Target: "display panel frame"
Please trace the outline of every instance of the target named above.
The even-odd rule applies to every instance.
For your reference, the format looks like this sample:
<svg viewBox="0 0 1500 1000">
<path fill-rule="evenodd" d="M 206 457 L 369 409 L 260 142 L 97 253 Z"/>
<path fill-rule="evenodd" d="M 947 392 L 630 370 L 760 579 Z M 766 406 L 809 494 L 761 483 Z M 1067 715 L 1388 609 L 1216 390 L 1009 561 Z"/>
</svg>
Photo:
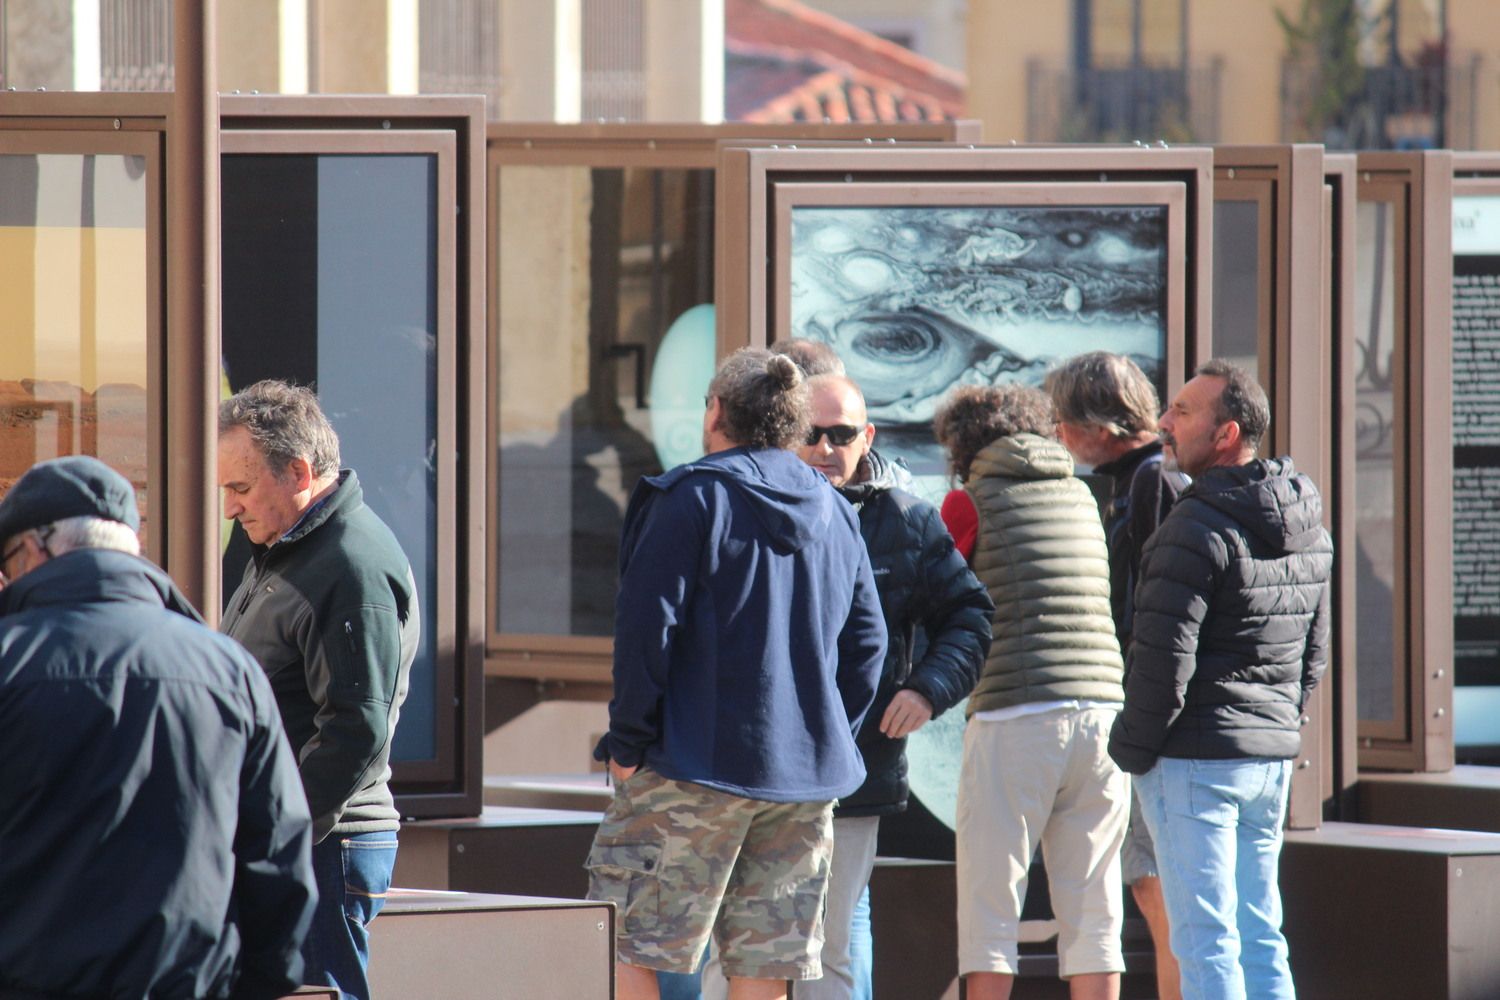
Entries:
<svg viewBox="0 0 1500 1000">
<path fill-rule="evenodd" d="M 1452 714 L 1453 615 L 1452 576 L 1451 196 L 1453 185 L 1453 154 L 1445 150 L 1419 153 L 1360 153 L 1357 160 L 1357 200 L 1390 204 L 1395 225 L 1395 336 L 1391 377 L 1393 395 L 1394 555 L 1392 683 L 1396 711 L 1392 720 L 1358 719 L 1360 767 L 1426 772 L 1451 770 L 1454 758 Z"/>
<path fill-rule="evenodd" d="M 1341 487 L 1334 466 L 1335 412 L 1347 409 L 1352 415 L 1352 398 L 1327 389 L 1334 379 L 1335 259 L 1347 230 L 1337 227 L 1344 215 L 1334 215 L 1322 147 L 1308 144 L 1265 146 L 1216 145 L 1214 202 L 1251 202 L 1257 206 L 1258 263 L 1255 294 L 1258 307 L 1256 374 L 1271 403 L 1271 429 L 1260 450 L 1264 457 L 1290 455 L 1297 469 L 1311 477 L 1324 498 L 1324 525 L 1334 534 L 1340 530 L 1336 498 Z M 1303 741 L 1293 774 L 1289 822 L 1293 828 L 1315 829 L 1328 814 L 1337 814 L 1338 759 L 1331 740 L 1346 722 L 1334 712 L 1335 692 L 1343 680 L 1338 653 L 1331 651 L 1325 679 L 1313 692 L 1302 715 Z M 1332 628 L 1335 637 L 1342 631 L 1342 620 L 1334 606 Z"/>
<path fill-rule="evenodd" d="M 435 153 L 440 157 L 438 191 L 439 272 L 438 481 L 437 518 L 440 568 L 435 706 L 436 754 L 431 760 L 393 763 L 392 789 L 403 817 L 478 815 L 482 804 L 483 673 L 482 636 L 485 580 L 478 556 L 485 544 L 484 497 L 486 455 L 475 445 L 483 436 L 485 274 L 485 239 L 478 208 L 484 203 L 484 101 L 479 97 L 425 95 L 418 97 L 224 95 L 220 99 L 223 154 Z M 443 311 L 451 314 L 450 333 L 441 336 Z"/>
<path fill-rule="evenodd" d="M 487 457 L 499 455 L 499 397 L 502 331 L 500 325 L 499 192 L 507 166 L 718 171 L 719 148 L 735 142 L 768 146 L 870 143 L 908 144 L 976 141 L 980 131 L 976 121 L 927 123 L 807 124 L 763 125 L 731 122 L 720 125 L 591 123 L 585 124 L 489 123 L 487 136 L 487 245 L 494 264 L 486 269 L 489 308 L 487 322 L 488 364 L 484 443 Z M 565 688 L 574 696 L 609 698 L 613 660 L 613 637 L 500 630 L 498 616 L 502 556 L 499 530 L 500 462 L 487 461 L 486 518 L 489 528 L 485 552 L 488 598 L 484 608 L 486 677 L 538 681 L 544 691 Z M 718 360 L 743 343 L 727 347 L 720 339 L 715 355 Z"/>
<path fill-rule="evenodd" d="M 1455 152 L 1453 156 L 1453 170 L 1452 193 L 1455 215 L 1458 211 L 1458 201 L 1463 198 L 1482 197 L 1500 198 L 1500 154 Z M 1466 744 L 1462 757 L 1478 758 L 1480 762 L 1492 765 L 1500 760 L 1500 744 L 1475 744 Z M 1458 693 L 1455 689 L 1454 704 L 1455 715 L 1454 722 L 1456 743 L 1458 720 Z M 1454 680 L 1457 689 L 1457 665 L 1455 661 Z M 1460 756 L 1459 748 L 1455 744 L 1455 759 Z M 1457 646 L 1457 638 L 1455 634 L 1455 650 Z M 1455 250 L 1455 265 L 1458 254 Z"/>
<path fill-rule="evenodd" d="M 163 415 L 169 392 L 164 369 L 165 341 L 165 281 L 163 197 L 163 153 L 161 136 L 145 131 L 97 131 L 51 129 L 44 131 L 24 131 L 0 126 L 0 155 L 94 155 L 139 156 L 145 161 L 145 218 L 146 264 L 145 367 L 150 384 L 144 387 L 146 399 L 146 482 L 150 525 L 142 555 L 165 567 L 171 521 L 166 486 L 166 445 Z"/>
</svg>

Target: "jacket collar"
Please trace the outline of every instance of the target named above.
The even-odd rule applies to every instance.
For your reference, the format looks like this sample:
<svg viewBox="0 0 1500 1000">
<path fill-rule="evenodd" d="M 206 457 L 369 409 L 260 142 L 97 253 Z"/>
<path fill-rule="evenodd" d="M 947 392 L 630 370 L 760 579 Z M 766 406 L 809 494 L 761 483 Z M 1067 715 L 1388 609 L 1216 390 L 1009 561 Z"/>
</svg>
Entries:
<svg viewBox="0 0 1500 1000">
<path fill-rule="evenodd" d="M 340 472 L 334 489 L 321 500 L 311 505 L 294 526 L 272 545 L 251 545 L 258 558 L 270 551 L 294 545 L 315 531 L 338 513 L 355 510 L 362 502 L 362 489 L 353 469 L 344 469 Z"/>
<path fill-rule="evenodd" d="M 80 549 L 50 559 L 0 591 L 0 616 L 43 607 L 119 602 L 144 604 L 162 607 L 201 623 L 201 616 L 165 573 L 146 559 L 118 551 L 99 549 Z"/>
</svg>

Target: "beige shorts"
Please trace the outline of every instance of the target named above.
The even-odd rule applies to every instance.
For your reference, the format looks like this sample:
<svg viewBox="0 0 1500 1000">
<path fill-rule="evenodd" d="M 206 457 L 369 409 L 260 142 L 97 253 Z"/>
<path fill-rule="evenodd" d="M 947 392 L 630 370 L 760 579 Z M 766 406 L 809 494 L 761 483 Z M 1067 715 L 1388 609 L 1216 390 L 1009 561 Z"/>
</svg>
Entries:
<svg viewBox="0 0 1500 1000">
<path fill-rule="evenodd" d="M 804 980 L 821 976 L 822 914 L 832 848 L 831 803 L 774 803 L 742 798 L 691 783 L 672 781 L 644 768 L 616 788 L 589 855 L 589 899 L 615 902 L 618 912 L 617 959 L 626 964 L 668 972 L 692 972 L 712 932 L 720 950 L 725 975 L 733 977 Z"/>
<path fill-rule="evenodd" d="M 965 732 L 957 817 L 957 887 L 960 972 L 1017 972 L 1019 925 L 1032 856 L 1040 843 L 1048 878 L 1053 913 L 1059 924 L 1058 952 L 1061 976 L 1124 971 L 1119 937 L 1124 914 L 1119 855 L 1129 810 L 1130 786 L 1126 775 L 1115 767 L 1106 750 L 1109 729 L 1116 714 L 1114 709 L 1062 710 L 1000 721 L 969 720 Z"/>
</svg>

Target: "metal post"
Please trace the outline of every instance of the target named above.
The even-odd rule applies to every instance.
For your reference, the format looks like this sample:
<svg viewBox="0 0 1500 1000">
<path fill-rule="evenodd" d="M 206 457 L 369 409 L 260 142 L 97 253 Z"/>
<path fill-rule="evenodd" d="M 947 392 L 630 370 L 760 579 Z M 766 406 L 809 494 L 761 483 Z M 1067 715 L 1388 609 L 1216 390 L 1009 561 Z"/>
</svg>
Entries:
<svg viewBox="0 0 1500 1000">
<path fill-rule="evenodd" d="M 219 520 L 216 484 L 216 410 L 220 371 L 219 276 L 219 130 L 215 56 L 215 0 L 175 0 L 173 22 L 175 81 L 168 127 L 166 187 L 167 220 L 166 453 L 166 567 L 184 592 L 212 622 L 219 614 L 218 546 Z"/>
</svg>

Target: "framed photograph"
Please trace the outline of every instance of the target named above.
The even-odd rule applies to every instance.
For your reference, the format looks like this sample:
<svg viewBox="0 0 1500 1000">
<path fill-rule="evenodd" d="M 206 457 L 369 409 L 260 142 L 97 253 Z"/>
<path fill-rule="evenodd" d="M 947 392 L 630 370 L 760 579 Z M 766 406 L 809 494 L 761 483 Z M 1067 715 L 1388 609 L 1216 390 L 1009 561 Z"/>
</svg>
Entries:
<svg viewBox="0 0 1500 1000">
<path fill-rule="evenodd" d="M 1051 366 L 1067 357 L 1097 348 L 1127 354 L 1150 376 L 1166 399 L 1170 373 L 1183 370 L 1188 196 L 1184 184 L 1170 180 L 1057 184 L 1027 182 L 813 183 L 788 181 L 772 185 L 771 340 L 798 336 L 832 346 L 865 394 L 881 453 L 905 462 L 921 495 L 939 499 L 947 484 L 944 457 L 932 434 L 932 416 L 945 395 L 957 384 L 1040 383 Z"/>
</svg>

